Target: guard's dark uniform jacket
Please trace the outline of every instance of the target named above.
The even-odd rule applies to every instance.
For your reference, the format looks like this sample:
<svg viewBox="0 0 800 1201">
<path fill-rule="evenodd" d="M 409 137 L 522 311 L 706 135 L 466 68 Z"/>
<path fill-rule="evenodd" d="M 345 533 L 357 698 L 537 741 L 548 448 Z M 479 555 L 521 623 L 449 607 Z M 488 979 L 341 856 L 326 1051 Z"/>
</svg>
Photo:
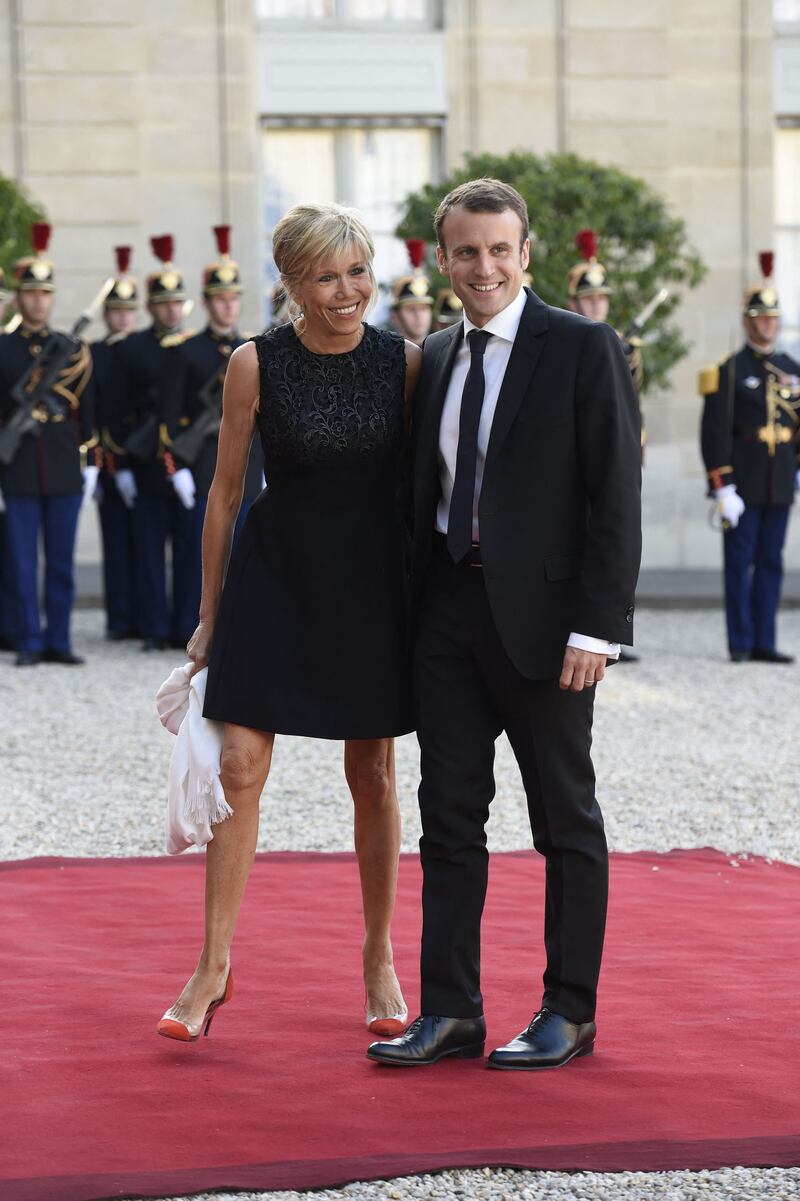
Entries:
<svg viewBox="0 0 800 1201">
<path fill-rule="evenodd" d="M 207 497 L 215 473 L 218 441 L 218 422 L 221 417 L 222 387 L 231 353 L 246 341 L 235 332 L 231 336 L 218 335 L 208 327 L 203 331 L 181 342 L 168 351 L 168 365 L 163 378 L 161 405 L 161 424 L 165 426 L 176 469 L 189 466 L 192 471 L 198 497 Z M 191 428 L 195 422 L 204 417 L 209 403 L 214 407 L 214 428 L 206 437 L 193 463 L 183 460 L 171 440 Z M 254 499 L 262 489 L 263 458 L 259 438 L 253 438 L 245 476 L 243 497 L 245 501 Z"/>
<path fill-rule="evenodd" d="M 148 422 L 153 426 L 149 452 L 144 459 L 128 453 L 124 466 L 133 470 L 139 494 L 154 496 L 168 496 L 173 494 L 165 466 L 163 431 L 159 428 L 160 398 L 164 373 L 167 367 L 169 351 L 162 343 L 170 341 L 175 335 L 158 333 L 153 325 L 147 329 L 130 334 L 113 347 L 113 369 L 118 390 L 119 437 L 114 440 L 124 448 L 129 438 Z"/>
<path fill-rule="evenodd" d="M 49 407 L 36 406 L 37 428 L 23 435 L 13 459 L 8 465 L 0 468 L 0 488 L 6 496 L 55 496 L 80 494 L 83 489 L 82 467 L 95 463 L 94 447 L 97 441 L 94 419 L 94 393 L 92 383 L 92 359 L 87 346 L 82 343 L 66 364 L 52 393 Z M 0 339 L 0 425 L 4 425 L 18 407 L 11 393 L 12 389 L 41 351 L 51 332 L 46 326 L 41 332 L 29 333 L 20 328 Z"/>
<path fill-rule="evenodd" d="M 747 345 L 718 365 L 701 373 L 699 382 L 704 401 L 701 431 L 702 453 L 708 477 L 710 495 L 723 486 L 733 483 L 747 505 L 791 505 L 794 499 L 800 413 L 800 365 L 784 353 L 775 352 L 765 355 Z"/>
<path fill-rule="evenodd" d="M 114 333 L 94 342 L 90 346 L 94 367 L 93 379 L 94 383 L 96 424 L 99 435 L 99 463 L 104 477 L 113 476 L 117 471 L 130 467 L 123 444 L 126 431 L 120 406 L 120 388 L 115 349 L 128 335 L 121 333 Z"/>
</svg>

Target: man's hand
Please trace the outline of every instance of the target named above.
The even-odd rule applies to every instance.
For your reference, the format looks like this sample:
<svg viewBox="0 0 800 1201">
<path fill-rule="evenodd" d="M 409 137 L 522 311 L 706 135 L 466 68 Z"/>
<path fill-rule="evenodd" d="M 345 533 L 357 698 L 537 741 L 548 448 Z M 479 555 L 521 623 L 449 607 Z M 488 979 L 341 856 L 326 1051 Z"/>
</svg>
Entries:
<svg viewBox="0 0 800 1201">
<path fill-rule="evenodd" d="M 607 655 L 577 649 L 569 646 L 566 649 L 559 684 L 560 690 L 569 690 L 575 692 L 580 692 L 603 680 L 607 661 Z"/>
<path fill-rule="evenodd" d="M 716 491 L 716 497 L 723 520 L 731 528 L 736 528 L 740 518 L 746 507 L 744 502 L 734 485 L 726 485 Z"/>
<path fill-rule="evenodd" d="M 127 508 L 132 509 L 134 505 L 137 495 L 137 486 L 133 472 L 129 469 L 124 469 L 117 472 L 114 478 L 115 485 L 123 501 Z"/>
<path fill-rule="evenodd" d="M 194 508 L 196 488 L 192 473 L 189 468 L 181 468 L 170 477 L 173 486 L 180 502 L 185 509 L 190 510 Z"/>
<path fill-rule="evenodd" d="M 83 477 L 83 504 L 86 504 L 92 500 L 97 491 L 100 471 L 99 467 L 93 465 L 89 465 L 84 468 L 82 473 Z"/>
</svg>

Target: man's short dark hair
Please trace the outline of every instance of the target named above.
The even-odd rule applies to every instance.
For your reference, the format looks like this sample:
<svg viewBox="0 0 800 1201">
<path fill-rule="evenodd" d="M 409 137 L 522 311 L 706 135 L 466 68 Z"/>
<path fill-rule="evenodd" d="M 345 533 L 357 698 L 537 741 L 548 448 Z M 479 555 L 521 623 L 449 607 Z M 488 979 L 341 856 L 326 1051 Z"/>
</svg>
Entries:
<svg viewBox="0 0 800 1201">
<path fill-rule="evenodd" d="M 442 199 L 434 215 L 434 224 L 438 245 L 444 249 L 442 234 L 442 226 L 445 218 L 452 209 L 460 206 L 472 212 L 490 212 L 499 213 L 509 209 L 519 217 L 522 227 L 521 246 L 529 236 L 529 220 L 526 202 L 518 191 L 510 185 L 494 178 L 486 177 L 464 183 L 455 188 Z"/>
</svg>

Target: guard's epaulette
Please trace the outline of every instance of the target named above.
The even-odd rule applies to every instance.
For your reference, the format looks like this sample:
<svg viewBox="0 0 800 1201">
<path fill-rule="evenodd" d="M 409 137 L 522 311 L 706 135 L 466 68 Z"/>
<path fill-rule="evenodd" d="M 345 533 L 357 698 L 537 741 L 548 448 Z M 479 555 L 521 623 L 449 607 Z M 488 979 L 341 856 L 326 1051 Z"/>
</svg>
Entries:
<svg viewBox="0 0 800 1201">
<path fill-rule="evenodd" d="M 704 396 L 715 392 L 719 390 L 720 383 L 719 379 L 720 373 L 720 367 L 726 364 L 730 356 L 726 356 L 715 364 L 700 371 L 698 377 L 698 391 L 700 395 Z"/>
<path fill-rule="evenodd" d="M 165 336 L 160 342 L 160 346 L 167 349 L 176 347 L 181 345 L 189 339 L 195 336 L 196 330 L 186 330 Z"/>
</svg>

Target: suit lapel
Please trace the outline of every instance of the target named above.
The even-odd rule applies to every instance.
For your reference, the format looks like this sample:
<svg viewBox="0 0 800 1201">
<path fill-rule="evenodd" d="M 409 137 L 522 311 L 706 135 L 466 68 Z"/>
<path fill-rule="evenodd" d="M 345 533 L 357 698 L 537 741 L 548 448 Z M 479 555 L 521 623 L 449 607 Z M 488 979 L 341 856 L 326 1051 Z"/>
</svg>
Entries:
<svg viewBox="0 0 800 1201">
<path fill-rule="evenodd" d="M 431 473 L 435 473 L 438 481 L 437 461 L 441 416 L 454 361 L 461 342 L 463 326 L 459 321 L 441 340 L 441 344 L 433 371 L 428 400 L 421 418 L 421 425 L 417 445 L 418 467 L 416 473 L 418 484 L 424 487 Z"/>
<path fill-rule="evenodd" d="M 493 420 L 486 459 L 487 468 L 496 456 L 509 432 L 528 389 L 544 345 L 549 322 L 547 306 L 532 292 L 526 290 L 528 298 L 525 306 L 501 387 Z"/>
</svg>

